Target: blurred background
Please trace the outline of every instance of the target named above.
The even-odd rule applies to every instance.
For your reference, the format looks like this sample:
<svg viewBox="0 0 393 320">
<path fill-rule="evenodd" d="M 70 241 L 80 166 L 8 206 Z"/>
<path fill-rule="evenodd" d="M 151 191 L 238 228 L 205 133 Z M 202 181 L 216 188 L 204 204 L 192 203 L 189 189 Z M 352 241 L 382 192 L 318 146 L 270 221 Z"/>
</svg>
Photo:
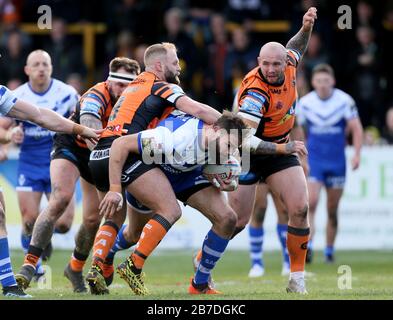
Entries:
<svg viewBox="0 0 393 320">
<path fill-rule="evenodd" d="M 73 0 L 0 0 L 0 83 L 14 89 L 27 80 L 23 70 L 28 52 L 41 47 L 51 55 L 54 69 L 53 77 L 73 85 L 80 94 L 97 82 L 105 80 L 108 74 L 108 62 L 116 56 L 126 56 L 137 60 L 143 67 L 143 54 L 147 46 L 157 42 L 166 41 L 173 42 L 177 47 L 182 69 L 182 86 L 189 95 L 220 110 L 231 108 L 235 92 L 245 74 L 256 65 L 260 46 L 269 41 L 277 41 L 285 44 L 301 27 L 303 14 L 311 5 L 318 8 L 318 18 L 306 53 L 298 69 L 298 89 L 300 97 L 310 91 L 310 75 L 313 67 L 322 62 L 331 63 L 336 73 L 337 87 L 351 94 L 355 99 L 365 131 L 365 149 L 360 170 L 348 173 L 348 182 L 342 206 L 342 235 L 338 240 L 338 247 L 390 247 L 393 242 L 393 152 L 390 146 L 393 142 L 393 0 L 370 1 L 262 0 L 97 0 L 93 2 Z M 12 187 L 14 181 L 12 164 L 2 165 L 1 173 L 4 177 L 0 181 L 7 190 L 6 199 L 10 204 L 11 223 L 17 224 L 19 219 Z M 192 212 L 190 220 L 179 223 L 181 233 L 172 232 L 173 244 L 197 243 L 198 239 L 191 239 L 195 216 Z M 50 5 L 52 12 L 52 30 L 41 30 L 36 26 L 40 15 L 37 10 L 40 5 Z M 349 5 L 352 11 L 352 29 L 341 30 L 336 26 L 340 16 L 337 12 L 338 6 Z M 275 215 L 268 212 L 267 226 L 271 225 L 273 233 Z M 241 248 L 247 245 L 246 234 L 236 240 Z M 319 215 L 322 219 L 326 219 L 326 212 Z M 320 220 L 321 232 L 325 223 Z M 319 210 L 325 211 L 321 204 Z"/>
<path fill-rule="evenodd" d="M 376 1 L 256 0 L 153 0 L 96 0 L 93 6 L 90 2 L 74 0 L 0 0 L 0 51 L 3 57 L 0 61 L 0 82 L 13 89 L 27 80 L 23 70 L 27 54 L 33 49 L 42 48 L 49 52 L 52 57 L 54 68 L 54 77 L 72 84 L 81 94 L 96 82 L 106 79 L 108 62 L 115 56 L 125 56 L 133 58 L 143 64 L 143 54 L 146 47 L 154 42 L 167 41 L 175 43 L 178 48 L 182 69 L 182 85 L 189 95 L 220 110 L 231 107 L 235 91 L 245 73 L 256 65 L 256 57 L 262 44 L 268 41 L 278 41 L 284 44 L 300 29 L 303 14 L 311 5 L 318 8 L 318 19 L 306 54 L 300 66 L 298 74 L 298 88 L 300 97 L 310 90 L 310 71 L 317 63 L 326 62 L 331 63 L 336 72 L 338 87 L 351 94 L 356 100 L 363 125 L 367 130 L 367 144 L 393 143 L 393 111 L 386 117 L 388 109 L 393 106 L 393 0 Z M 338 7 L 344 3 L 352 8 L 352 29 L 344 30 L 337 29 Z M 37 22 L 40 15 L 36 11 L 40 5 L 49 5 L 52 10 L 52 30 L 38 30 Z"/>
</svg>

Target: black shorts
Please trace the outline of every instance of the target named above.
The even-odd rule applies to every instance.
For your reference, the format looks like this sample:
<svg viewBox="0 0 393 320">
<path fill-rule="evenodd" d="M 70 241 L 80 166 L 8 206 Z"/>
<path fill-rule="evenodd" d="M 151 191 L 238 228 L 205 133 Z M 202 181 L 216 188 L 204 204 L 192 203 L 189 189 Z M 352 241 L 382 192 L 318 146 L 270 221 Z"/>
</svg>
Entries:
<svg viewBox="0 0 393 320">
<path fill-rule="evenodd" d="M 75 165 L 78 169 L 81 177 L 89 183 L 94 184 L 94 181 L 89 168 L 88 163 L 89 163 L 90 151 L 89 149 L 80 147 L 75 141 L 73 135 L 59 134 L 54 135 L 54 141 L 53 148 L 51 154 L 51 160 L 58 159 L 64 159 L 69 161 Z"/>
<path fill-rule="evenodd" d="M 250 185 L 254 184 L 258 182 L 264 182 L 271 175 L 275 173 L 294 166 L 300 166 L 300 163 L 296 155 L 290 154 L 292 155 L 251 155 L 250 162 L 250 168 L 249 172 L 241 175 L 238 182 L 242 185 Z"/>
<path fill-rule="evenodd" d="M 95 149 L 92 151 L 90 156 L 89 167 L 95 182 L 95 186 L 99 191 L 106 192 L 108 191 L 110 186 L 109 177 L 109 152 L 111 143 L 102 142 L 102 143 L 99 142 Z M 139 155 L 130 154 L 127 159 L 123 168 L 121 182 L 123 187 L 127 186 L 137 179 L 139 177 L 148 171 L 156 167 L 154 164 L 148 165 L 144 163 Z"/>
</svg>

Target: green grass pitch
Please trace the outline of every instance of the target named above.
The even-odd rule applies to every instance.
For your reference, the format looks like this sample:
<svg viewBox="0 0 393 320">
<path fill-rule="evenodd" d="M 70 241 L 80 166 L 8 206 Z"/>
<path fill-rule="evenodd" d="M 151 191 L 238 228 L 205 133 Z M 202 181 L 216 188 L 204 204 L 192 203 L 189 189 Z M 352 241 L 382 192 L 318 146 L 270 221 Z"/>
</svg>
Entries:
<svg viewBox="0 0 393 320">
<path fill-rule="evenodd" d="M 48 263 L 52 272 L 52 289 L 38 289 L 36 282 L 26 291 L 38 299 L 101 299 L 105 300 L 140 299 L 158 300 L 165 299 L 218 299 L 233 300 L 308 299 L 393 299 L 393 275 L 392 270 L 393 255 L 392 251 L 338 251 L 336 255 L 337 263 L 328 265 L 324 263 L 322 253 L 316 252 L 313 264 L 307 266 L 307 287 L 310 295 L 302 296 L 285 293 L 287 278 L 280 275 L 281 269 L 281 254 L 277 252 L 265 252 L 264 256 L 266 272 L 262 278 L 256 279 L 247 278 L 249 267 L 249 260 L 247 251 L 228 251 L 219 262 L 213 274 L 217 287 L 224 294 L 212 296 L 191 296 L 187 295 L 187 289 L 192 272 L 191 258 L 192 254 L 191 250 L 185 251 L 162 250 L 152 255 L 145 264 L 146 284 L 151 294 L 146 297 L 136 297 L 123 280 L 116 275 L 114 282 L 110 288 L 110 294 L 105 296 L 93 296 L 89 294 L 74 294 L 68 281 L 63 275 L 63 270 L 70 255 L 69 251 L 54 250 L 53 255 Z M 12 250 L 12 259 L 14 272 L 18 271 L 23 259 L 23 255 L 21 251 Z M 351 269 L 351 283 L 340 278 L 343 274 L 339 272 L 339 265 L 348 265 Z M 126 258 L 126 252 L 118 254 L 115 261 L 116 265 Z M 350 285 L 351 289 L 339 289 L 339 283 Z"/>
</svg>

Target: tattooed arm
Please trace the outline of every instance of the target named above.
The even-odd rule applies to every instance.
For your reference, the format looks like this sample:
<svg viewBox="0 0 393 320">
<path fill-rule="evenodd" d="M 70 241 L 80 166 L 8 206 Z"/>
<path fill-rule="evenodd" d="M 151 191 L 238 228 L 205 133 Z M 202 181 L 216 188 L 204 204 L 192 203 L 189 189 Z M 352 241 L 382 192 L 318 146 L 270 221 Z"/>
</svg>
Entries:
<svg viewBox="0 0 393 320">
<path fill-rule="evenodd" d="M 305 52 L 307 48 L 308 42 L 310 38 L 314 23 L 317 18 L 317 13 L 316 15 L 317 9 L 314 7 L 310 7 L 303 17 L 303 25 L 297 34 L 290 39 L 286 46 L 287 49 L 293 49 L 297 51 L 301 57 Z"/>
<path fill-rule="evenodd" d="M 101 120 L 91 114 L 82 114 L 80 118 L 80 124 L 82 125 L 90 128 L 100 130 L 98 129 L 103 129 Z M 94 149 L 95 145 L 91 142 L 86 140 L 86 143 L 89 149 L 92 150 Z"/>
<path fill-rule="evenodd" d="M 290 155 L 288 154 L 297 153 L 301 155 L 307 155 L 307 149 L 302 141 L 292 141 L 288 143 L 283 144 L 279 144 L 262 140 L 254 136 L 250 136 L 245 143 L 242 149 L 251 152 L 249 153 L 260 155 L 283 154 Z"/>
</svg>

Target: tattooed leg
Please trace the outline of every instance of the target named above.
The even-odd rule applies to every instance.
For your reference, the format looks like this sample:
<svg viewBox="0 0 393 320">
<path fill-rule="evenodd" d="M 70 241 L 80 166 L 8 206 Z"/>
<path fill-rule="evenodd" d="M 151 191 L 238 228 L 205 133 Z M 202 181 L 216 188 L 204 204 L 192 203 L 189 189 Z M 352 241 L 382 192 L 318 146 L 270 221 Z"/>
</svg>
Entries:
<svg viewBox="0 0 393 320">
<path fill-rule="evenodd" d="M 52 191 L 50 196 L 48 205 L 39 216 L 35 224 L 33 231 L 33 235 L 31 244 L 35 247 L 44 249 L 48 244 L 52 236 L 54 229 L 54 225 L 64 212 L 71 200 L 72 202 L 76 182 L 79 177 L 79 171 L 70 161 L 63 159 L 56 159 L 51 162 L 50 168 L 52 185 Z"/>
</svg>

